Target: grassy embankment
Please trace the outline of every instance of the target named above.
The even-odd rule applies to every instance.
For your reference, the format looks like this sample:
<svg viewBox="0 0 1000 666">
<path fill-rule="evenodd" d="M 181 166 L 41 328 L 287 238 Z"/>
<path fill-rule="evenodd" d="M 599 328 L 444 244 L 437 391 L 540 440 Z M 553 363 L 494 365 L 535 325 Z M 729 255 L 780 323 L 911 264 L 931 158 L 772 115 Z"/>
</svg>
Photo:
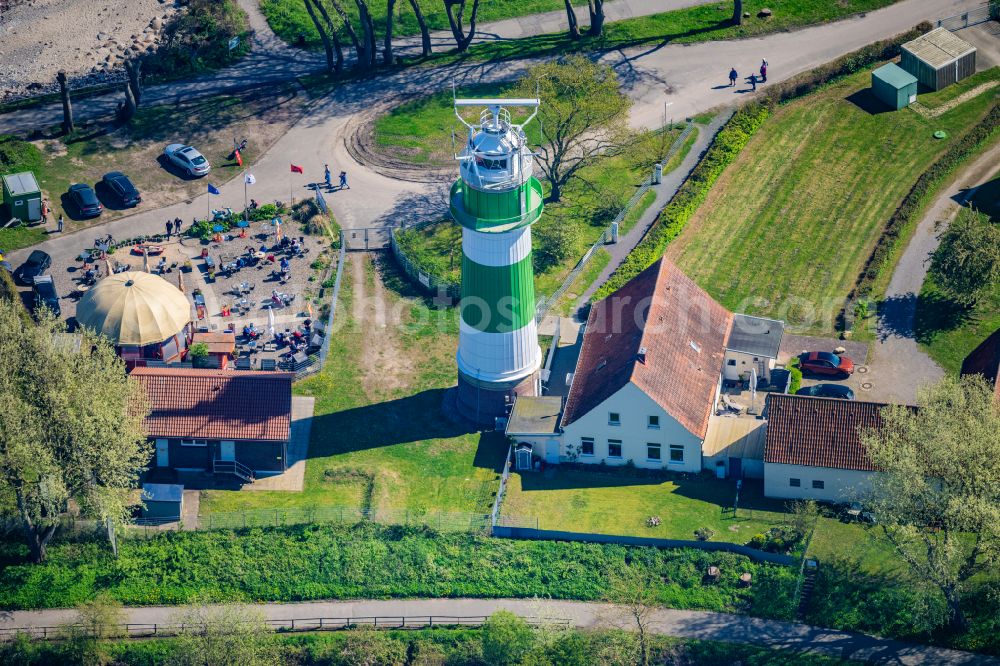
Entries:
<svg viewBox="0 0 1000 666">
<path fill-rule="evenodd" d="M 983 94 L 930 121 L 909 109 L 891 113 L 878 105 L 868 90 L 870 72 L 862 71 L 777 109 L 753 137 L 747 147 L 714 186 L 707 199 L 666 253 L 729 309 L 783 319 L 798 329 L 819 333 L 832 332 L 837 314 L 893 210 L 922 172 L 990 108 L 994 93 Z M 930 136 L 936 129 L 944 129 L 950 137 L 939 141 Z"/>
</svg>

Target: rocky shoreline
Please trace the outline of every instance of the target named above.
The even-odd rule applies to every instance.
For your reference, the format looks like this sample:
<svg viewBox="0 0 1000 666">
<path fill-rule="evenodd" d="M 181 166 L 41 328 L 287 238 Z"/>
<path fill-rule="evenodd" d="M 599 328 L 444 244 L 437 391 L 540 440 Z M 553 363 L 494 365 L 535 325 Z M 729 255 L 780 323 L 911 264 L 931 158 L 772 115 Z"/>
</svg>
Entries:
<svg viewBox="0 0 1000 666">
<path fill-rule="evenodd" d="M 55 76 L 60 69 L 65 70 L 73 88 L 116 82 L 125 79 L 123 64 L 126 59 L 154 51 L 166 41 L 166 28 L 181 9 L 175 2 L 160 0 L 23 0 L 4 12 L 0 27 L 0 102 L 59 91 Z"/>
</svg>

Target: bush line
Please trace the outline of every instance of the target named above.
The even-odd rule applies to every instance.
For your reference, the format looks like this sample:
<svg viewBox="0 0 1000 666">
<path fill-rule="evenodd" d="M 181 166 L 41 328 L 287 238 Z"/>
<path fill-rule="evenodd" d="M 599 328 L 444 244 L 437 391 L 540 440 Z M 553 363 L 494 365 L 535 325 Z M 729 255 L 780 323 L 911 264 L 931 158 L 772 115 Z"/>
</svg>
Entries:
<svg viewBox="0 0 1000 666">
<path fill-rule="evenodd" d="M 900 235 L 922 208 L 926 197 L 931 193 L 959 166 L 995 135 L 1000 128 L 1000 102 L 996 102 L 985 117 L 965 134 L 921 175 L 887 222 L 864 266 L 849 297 L 849 302 L 870 296 L 875 283 L 887 265 Z"/>
<path fill-rule="evenodd" d="M 756 131 L 770 115 L 777 105 L 813 92 L 835 80 L 848 76 L 879 62 L 892 59 L 899 55 L 901 45 L 929 31 L 932 27 L 928 22 L 922 22 L 909 31 L 889 39 L 876 42 L 786 81 L 770 86 L 760 100 L 751 102 L 740 107 L 718 133 L 704 156 L 640 242 L 593 297 L 594 301 L 604 298 L 620 288 L 663 255 L 668 244 L 677 237 L 705 199 L 710 189 L 722 173 L 737 157 Z"/>
</svg>

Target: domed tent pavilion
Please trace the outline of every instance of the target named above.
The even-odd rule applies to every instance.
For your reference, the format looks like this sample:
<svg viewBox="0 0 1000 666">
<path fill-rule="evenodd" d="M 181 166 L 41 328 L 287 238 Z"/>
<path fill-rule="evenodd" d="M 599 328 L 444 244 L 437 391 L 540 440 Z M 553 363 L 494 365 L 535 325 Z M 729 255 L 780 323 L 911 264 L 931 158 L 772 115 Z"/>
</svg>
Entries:
<svg viewBox="0 0 1000 666">
<path fill-rule="evenodd" d="M 181 360 L 189 344 L 191 332 L 192 307 L 184 293 L 161 277 L 143 272 L 124 272 L 107 276 L 82 296 L 77 308 L 76 319 L 80 325 L 105 335 L 116 347 L 120 355 L 130 367 L 146 365 L 146 361 L 176 362 Z"/>
</svg>

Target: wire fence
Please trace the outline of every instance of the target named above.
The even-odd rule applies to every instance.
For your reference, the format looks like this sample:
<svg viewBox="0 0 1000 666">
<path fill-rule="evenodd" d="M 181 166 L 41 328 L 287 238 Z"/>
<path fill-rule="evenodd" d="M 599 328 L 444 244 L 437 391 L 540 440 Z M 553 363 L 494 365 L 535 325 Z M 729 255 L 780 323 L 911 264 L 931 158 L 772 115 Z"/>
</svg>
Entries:
<svg viewBox="0 0 1000 666">
<path fill-rule="evenodd" d="M 937 20 L 937 27 L 943 27 L 950 31 L 956 31 L 994 19 L 1000 18 L 1000 3 L 992 2 L 994 3 L 984 4 L 976 8 L 963 13 Z"/>
<path fill-rule="evenodd" d="M 491 524 L 491 514 L 464 512 L 432 512 L 403 508 L 371 508 L 346 506 L 281 507 L 231 512 L 209 513 L 200 516 L 196 524 L 184 523 L 179 516 L 134 521 L 123 530 L 125 537 L 150 537 L 165 531 L 235 529 L 262 527 L 283 527 L 308 524 L 353 525 L 364 522 L 392 525 L 423 526 L 444 532 L 488 532 Z M 91 521 L 76 521 L 81 530 L 90 531 L 95 530 L 97 526 L 88 525 Z"/>
<path fill-rule="evenodd" d="M 329 352 L 330 344 L 333 334 L 333 329 L 346 254 L 343 231 L 340 231 L 339 250 L 335 278 L 329 303 L 328 313 L 324 325 L 324 333 L 323 340 L 318 353 L 310 355 L 301 367 L 295 367 L 296 379 L 300 380 L 318 372 L 324 367 Z M 317 204 L 324 214 L 329 215 L 329 211 L 321 190 L 317 184 L 315 188 L 315 196 Z"/>
<path fill-rule="evenodd" d="M 401 268 L 411 281 L 418 285 L 424 290 L 434 295 L 443 295 L 453 300 L 458 300 L 461 296 L 461 288 L 459 284 L 439 277 L 421 269 L 418 265 L 409 259 L 400 245 L 397 238 L 397 231 L 410 230 L 418 230 L 431 224 L 436 224 L 441 221 L 432 219 L 423 221 L 409 226 L 394 228 L 391 232 L 390 244 L 393 255 Z"/>
<path fill-rule="evenodd" d="M 439 627 L 482 626 L 490 616 L 465 616 L 427 615 L 423 616 L 369 616 L 349 617 L 269 619 L 263 623 L 274 632 L 306 632 L 348 630 L 363 627 L 379 629 L 418 629 Z M 175 636 L 186 633 L 201 633 L 207 631 L 204 623 L 124 623 L 101 627 L 97 629 L 83 625 L 4 627 L 0 629 L 0 642 L 13 640 L 20 635 L 43 640 L 61 640 L 71 635 L 97 637 L 147 638 L 161 636 Z M 545 626 L 570 627 L 570 619 L 526 617 L 524 619 L 529 625 L 537 627 Z M 232 624 L 234 634 L 241 625 L 249 622 Z"/>
<path fill-rule="evenodd" d="M 614 236 L 614 229 L 618 228 L 627 216 L 638 204 L 641 199 L 652 186 L 654 178 L 651 174 L 643 181 L 629 200 L 622 208 L 597 240 L 591 245 L 555 292 L 548 297 L 539 297 L 536 306 L 535 322 L 539 324 L 549 311 L 562 297 L 583 271 L 594 254 L 599 248 L 613 240 Z M 661 163 L 667 163 L 679 150 L 693 130 L 693 123 L 687 123 L 686 127 L 671 144 Z"/>
<path fill-rule="evenodd" d="M 511 469 L 513 456 L 513 445 L 510 445 L 500 478 L 499 486 L 490 513 L 490 527 L 497 525 L 501 510 L 504 496 Z"/>
</svg>

